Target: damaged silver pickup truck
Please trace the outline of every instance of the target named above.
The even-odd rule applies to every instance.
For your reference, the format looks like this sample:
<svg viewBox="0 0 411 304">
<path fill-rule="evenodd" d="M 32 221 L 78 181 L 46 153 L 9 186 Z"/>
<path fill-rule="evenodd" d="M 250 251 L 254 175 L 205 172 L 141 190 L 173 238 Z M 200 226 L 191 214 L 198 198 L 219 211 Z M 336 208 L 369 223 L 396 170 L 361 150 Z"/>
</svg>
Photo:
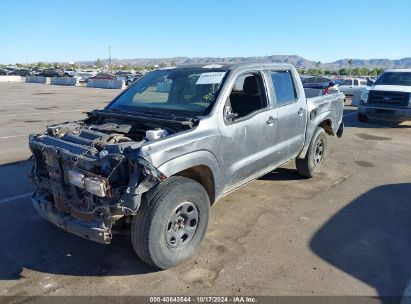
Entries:
<svg viewBox="0 0 411 304">
<path fill-rule="evenodd" d="M 31 177 L 35 185 L 33 203 L 37 211 L 50 222 L 73 234 L 108 245 L 112 238 L 112 229 L 119 225 L 131 228 L 131 239 L 134 250 L 142 260 L 159 268 L 169 268 L 186 260 L 197 250 L 205 234 L 208 223 L 211 205 L 226 194 L 267 173 L 289 160 L 296 159 L 298 173 L 308 177 L 314 177 L 320 169 L 327 152 L 327 134 L 341 136 L 343 132 L 342 117 L 344 94 L 338 93 L 307 99 L 300 79 L 292 65 L 257 64 L 220 65 L 215 64 L 176 67 L 150 72 L 124 91 L 103 109 L 87 113 L 88 118 L 80 121 L 66 122 L 48 127 L 43 134 L 30 135 L 29 141 L 33 162 Z"/>
</svg>

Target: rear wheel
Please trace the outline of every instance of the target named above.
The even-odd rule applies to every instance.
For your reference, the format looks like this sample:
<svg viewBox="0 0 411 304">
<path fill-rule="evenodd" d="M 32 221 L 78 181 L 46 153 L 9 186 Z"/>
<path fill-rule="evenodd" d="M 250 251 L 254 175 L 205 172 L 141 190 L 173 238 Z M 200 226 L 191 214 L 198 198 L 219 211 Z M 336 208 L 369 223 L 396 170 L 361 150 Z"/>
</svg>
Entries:
<svg viewBox="0 0 411 304">
<path fill-rule="evenodd" d="M 298 173 L 306 177 L 315 177 L 320 171 L 325 161 L 326 156 L 327 152 L 327 136 L 325 130 L 322 128 L 317 128 L 317 130 L 315 131 L 306 155 L 304 159 L 296 158 L 296 165 Z"/>
<path fill-rule="evenodd" d="M 200 184 L 193 180 L 183 177 L 171 177 L 147 193 L 146 200 L 141 206 L 137 214 L 133 219 L 131 231 L 131 239 L 133 247 L 137 255 L 144 261 L 158 268 L 165 269 L 178 265 L 192 256 L 198 249 L 204 237 L 208 224 L 210 204 L 207 192 Z"/>
</svg>

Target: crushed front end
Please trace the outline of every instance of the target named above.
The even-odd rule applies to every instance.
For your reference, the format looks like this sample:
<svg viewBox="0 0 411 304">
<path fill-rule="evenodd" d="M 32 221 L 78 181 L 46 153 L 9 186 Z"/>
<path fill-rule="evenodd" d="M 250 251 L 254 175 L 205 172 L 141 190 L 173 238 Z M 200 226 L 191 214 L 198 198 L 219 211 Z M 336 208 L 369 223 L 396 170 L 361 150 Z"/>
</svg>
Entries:
<svg viewBox="0 0 411 304">
<path fill-rule="evenodd" d="M 33 205 L 40 214 L 49 221 L 67 231 L 82 237 L 105 244 L 110 243 L 112 236 L 112 228 L 114 223 L 123 216 L 134 215 L 139 208 L 142 194 L 166 177 L 143 158 L 139 157 L 137 151 L 144 142 L 144 136 L 137 136 L 135 132 L 132 139 L 124 132 L 118 132 L 123 128 L 130 130 L 131 126 L 127 127 L 112 121 L 108 122 L 101 119 L 97 125 L 92 118 L 88 121 L 68 122 L 47 128 L 44 134 L 30 135 L 29 144 L 32 154 L 33 167 L 30 176 L 35 186 L 35 192 L 32 197 Z"/>
</svg>

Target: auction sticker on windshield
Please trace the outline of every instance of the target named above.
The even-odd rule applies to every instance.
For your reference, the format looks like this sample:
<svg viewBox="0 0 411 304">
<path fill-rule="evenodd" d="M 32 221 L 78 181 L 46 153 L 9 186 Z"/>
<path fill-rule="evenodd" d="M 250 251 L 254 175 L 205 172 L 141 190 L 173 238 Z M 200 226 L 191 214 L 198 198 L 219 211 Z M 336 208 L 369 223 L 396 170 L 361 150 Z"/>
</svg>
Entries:
<svg viewBox="0 0 411 304">
<path fill-rule="evenodd" d="M 217 84 L 221 82 L 226 73 L 227 72 L 209 72 L 205 73 L 202 73 L 198 79 L 196 83 L 196 85 L 207 84 Z"/>
</svg>

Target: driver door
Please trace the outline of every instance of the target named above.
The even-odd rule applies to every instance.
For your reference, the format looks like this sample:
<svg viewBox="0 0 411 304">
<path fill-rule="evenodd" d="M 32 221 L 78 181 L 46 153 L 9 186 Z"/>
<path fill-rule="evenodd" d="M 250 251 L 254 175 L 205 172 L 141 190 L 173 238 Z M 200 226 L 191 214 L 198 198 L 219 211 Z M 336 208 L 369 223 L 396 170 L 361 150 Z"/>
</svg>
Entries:
<svg viewBox="0 0 411 304">
<path fill-rule="evenodd" d="M 262 72 L 253 72 L 239 75 L 236 79 L 229 98 L 225 104 L 225 117 L 224 122 L 220 127 L 221 139 L 221 151 L 224 174 L 227 181 L 225 191 L 230 191 L 262 174 L 275 164 L 275 154 L 277 139 L 277 114 L 276 109 L 270 106 L 266 90 L 266 85 Z M 231 113 L 232 118 L 227 120 Z"/>
</svg>

